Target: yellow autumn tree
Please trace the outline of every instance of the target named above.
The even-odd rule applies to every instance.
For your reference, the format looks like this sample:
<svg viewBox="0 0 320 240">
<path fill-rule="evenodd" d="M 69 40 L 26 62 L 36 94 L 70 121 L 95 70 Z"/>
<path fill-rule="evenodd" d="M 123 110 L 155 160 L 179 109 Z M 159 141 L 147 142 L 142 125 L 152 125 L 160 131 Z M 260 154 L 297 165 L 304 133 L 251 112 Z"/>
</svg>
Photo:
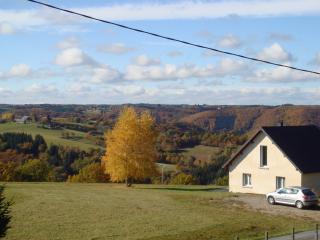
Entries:
<svg viewBox="0 0 320 240">
<path fill-rule="evenodd" d="M 15 117 L 13 113 L 9 112 L 6 112 L 1 114 L 1 119 L 5 121 L 13 121 Z"/>
<path fill-rule="evenodd" d="M 126 185 L 130 186 L 132 180 L 141 180 L 153 176 L 156 172 L 156 167 L 155 163 L 156 157 L 156 149 L 155 145 L 156 141 L 156 132 L 154 129 L 154 120 L 150 114 L 146 112 L 143 113 L 139 116 L 132 107 L 126 107 L 120 115 L 113 129 L 106 134 L 106 144 L 107 148 L 106 155 L 103 157 L 103 161 L 106 168 L 106 173 L 110 175 L 111 180 L 115 182 L 120 182 L 125 181 Z"/>
</svg>

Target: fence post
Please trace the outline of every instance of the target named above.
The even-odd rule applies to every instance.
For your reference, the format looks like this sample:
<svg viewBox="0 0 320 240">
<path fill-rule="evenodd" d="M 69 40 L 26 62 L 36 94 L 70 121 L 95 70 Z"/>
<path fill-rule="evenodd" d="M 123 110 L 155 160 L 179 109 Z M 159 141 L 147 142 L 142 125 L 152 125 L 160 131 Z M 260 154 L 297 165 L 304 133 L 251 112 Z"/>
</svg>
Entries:
<svg viewBox="0 0 320 240">
<path fill-rule="evenodd" d="M 319 240 L 318 231 L 318 224 L 316 224 L 316 231 L 315 235 L 317 236 L 315 236 L 316 240 Z"/>
<path fill-rule="evenodd" d="M 237 235 L 235 238 L 235 240 L 239 240 L 239 236 Z"/>
<path fill-rule="evenodd" d="M 268 231 L 266 231 L 265 234 L 265 240 L 268 240 L 269 238 Z"/>
<path fill-rule="evenodd" d="M 295 240 L 295 228 L 293 226 L 292 231 L 292 240 Z"/>
</svg>

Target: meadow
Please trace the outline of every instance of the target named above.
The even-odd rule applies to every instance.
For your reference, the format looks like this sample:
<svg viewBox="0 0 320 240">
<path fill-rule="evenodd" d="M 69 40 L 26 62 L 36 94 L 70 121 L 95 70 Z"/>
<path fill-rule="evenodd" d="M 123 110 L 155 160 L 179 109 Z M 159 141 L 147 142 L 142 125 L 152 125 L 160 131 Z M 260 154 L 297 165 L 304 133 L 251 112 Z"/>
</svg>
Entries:
<svg viewBox="0 0 320 240">
<path fill-rule="evenodd" d="M 202 162 L 210 162 L 211 158 L 217 154 L 218 151 L 219 153 L 219 148 L 210 146 L 199 145 L 191 148 L 186 148 L 178 150 L 186 157 L 193 156 Z"/>
<path fill-rule="evenodd" d="M 85 150 L 92 148 L 100 148 L 95 143 L 85 138 L 84 139 L 85 133 L 78 131 L 70 130 L 66 130 L 69 132 L 73 132 L 75 135 L 74 139 L 68 139 L 62 138 L 62 134 L 63 130 L 44 129 L 44 128 L 37 127 L 37 125 L 33 123 L 23 124 L 12 122 L 0 124 L 0 133 L 9 132 L 21 132 L 33 135 L 39 134 L 43 136 L 48 144 L 58 144 L 66 146 L 75 147 Z"/>
<path fill-rule="evenodd" d="M 121 184 L 83 184 L 61 183 L 7 183 L 6 196 L 14 201 L 12 209 L 13 219 L 6 240 L 41 240 L 62 239 L 66 240 L 77 239 L 85 239 L 98 240 L 102 239 L 173 240 L 179 239 L 194 240 L 234 239 L 235 235 L 239 235 L 240 239 L 263 239 L 264 231 L 268 230 L 276 235 L 289 233 L 291 227 L 295 226 L 297 230 L 305 230 L 314 225 L 307 219 L 296 218 L 281 216 L 273 216 L 248 209 L 232 200 L 237 195 L 226 192 L 219 192 L 215 186 L 173 186 L 151 185 L 135 185 L 131 188 L 125 187 Z"/>
</svg>

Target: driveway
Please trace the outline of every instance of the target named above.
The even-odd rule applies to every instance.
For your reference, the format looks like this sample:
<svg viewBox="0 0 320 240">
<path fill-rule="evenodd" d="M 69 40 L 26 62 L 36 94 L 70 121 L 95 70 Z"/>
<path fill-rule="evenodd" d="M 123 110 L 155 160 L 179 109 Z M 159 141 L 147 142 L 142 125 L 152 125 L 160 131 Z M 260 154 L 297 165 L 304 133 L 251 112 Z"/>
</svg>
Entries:
<svg viewBox="0 0 320 240">
<path fill-rule="evenodd" d="M 266 200 L 264 195 L 248 194 L 234 194 L 229 200 L 234 204 L 238 204 L 243 205 L 251 209 L 264 213 L 276 215 L 284 215 L 306 219 L 310 219 L 316 222 L 320 222 L 320 208 L 319 206 L 311 208 L 303 209 L 298 209 L 292 206 L 280 205 L 272 205 L 268 204 Z"/>
</svg>

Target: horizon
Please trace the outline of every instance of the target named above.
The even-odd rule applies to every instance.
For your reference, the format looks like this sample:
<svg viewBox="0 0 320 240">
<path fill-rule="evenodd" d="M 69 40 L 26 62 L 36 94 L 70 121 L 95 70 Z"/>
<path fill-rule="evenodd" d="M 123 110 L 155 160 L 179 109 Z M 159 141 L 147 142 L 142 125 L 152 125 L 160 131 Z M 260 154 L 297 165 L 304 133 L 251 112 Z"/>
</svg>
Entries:
<svg viewBox="0 0 320 240">
<path fill-rule="evenodd" d="M 0 11 L 0 51 L 4 57 L 0 60 L 0 102 L 14 105 L 27 104 L 110 105 L 137 104 L 141 103 L 172 105 L 258 105 L 276 106 L 288 104 L 299 105 L 320 105 L 320 97 L 319 76 L 253 62 L 198 49 L 117 28 L 112 26 L 66 14 L 25 1 L 17 0 L 10 1 L 0 0 L 3 7 Z M 297 1 L 276 1 L 256 0 L 249 2 L 245 0 L 235 1 L 148 1 L 109 1 L 105 4 L 98 1 L 89 2 L 84 1 L 68 2 L 48 0 L 44 2 L 126 25 L 223 50 L 320 72 L 320 49 L 318 45 L 320 33 L 315 30 L 320 18 L 320 4 L 317 0 Z"/>
</svg>

